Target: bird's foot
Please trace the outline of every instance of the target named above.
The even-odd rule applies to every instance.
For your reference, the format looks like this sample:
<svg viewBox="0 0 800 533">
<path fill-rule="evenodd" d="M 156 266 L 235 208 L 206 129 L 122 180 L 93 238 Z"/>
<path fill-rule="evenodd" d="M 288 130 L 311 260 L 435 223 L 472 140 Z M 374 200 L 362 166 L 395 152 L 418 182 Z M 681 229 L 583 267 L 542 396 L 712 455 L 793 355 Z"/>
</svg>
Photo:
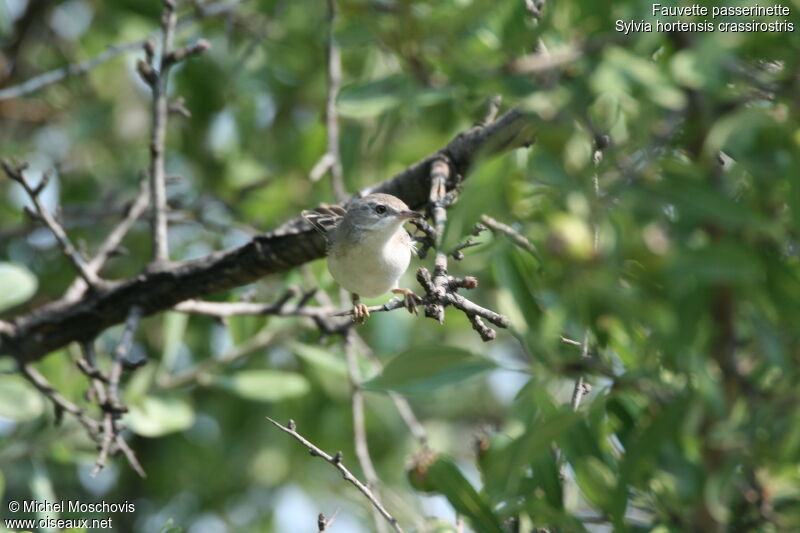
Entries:
<svg viewBox="0 0 800 533">
<path fill-rule="evenodd" d="M 357 299 L 353 299 L 353 321 L 358 324 L 363 324 L 367 318 L 369 318 L 370 314 L 367 306 Z"/>
<path fill-rule="evenodd" d="M 391 293 L 403 295 L 404 304 L 410 313 L 418 314 L 417 304 L 422 302 L 422 298 L 416 295 L 413 291 L 409 289 L 404 289 L 399 288 L 395 289 L 392 289 Z"/>
</svg>

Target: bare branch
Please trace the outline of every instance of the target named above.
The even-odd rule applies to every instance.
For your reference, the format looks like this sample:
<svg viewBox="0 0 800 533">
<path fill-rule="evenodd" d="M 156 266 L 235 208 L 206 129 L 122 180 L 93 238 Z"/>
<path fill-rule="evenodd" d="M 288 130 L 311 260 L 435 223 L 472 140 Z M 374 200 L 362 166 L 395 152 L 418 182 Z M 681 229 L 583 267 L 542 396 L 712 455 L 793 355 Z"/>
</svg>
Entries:
<svg viewBox="0 0 800 533">
<path fill-rule="evenodd" d="M 143 41 L 139 40 L 111 46 L 93 58 L 82 62 L 71 64 L 61 68 L 38 75 L 18 85 L 0 89 L 0 100 L 16 98 L 39 90 L 44 87 L 58 82 L 68 77 L 82 75 L 123 53 L 137 49 L 142 46 Z"/>
<path fill-rule="evenodd" d="M 338 116 L 336 108 L 336 101 L 341 85 L 342 72 L 341 63 L 341 54 L 334 37 L 334 29 L 337 13 L 336 0 L 327 0 L 328 12 L 328 38 L 327 43 L 328 85 L 326 103 L 326 121 L 328 153 L 334 157 L 330 169 L 334 194 L 338 202 L 343 202 L 347 197 L 347 192 L 344 184 L 343 171 L 341 160 L 339 144 L 339 129 Z"/>
<path fill-rule="evenodd" d="M 348 375 L 352 390 L 352 409 L 355 452 L 360 466 L 366 478 L 368 486 L 377 491 L 379 479 L 369 452 L 364 407 L 364 396 L 361 387 L 361 381 L 356 353 L 353 346 L 353 333 L 352 326 L 344 336 L 344 349 L 346 356 Z M 385 526 L 376 510 L 375 523 L 379 533 L 385 533 Z"/>
<path fill-rule="evenodd" d="M 577 411 L 584 395 L 591 391 L 591 385 L 585 382 L 583 375 L 577 380 L 572 393 L 570 405 L 574 411 Z M 585 333 L 583 341 L 581 344 L 581 358 L 587 358 L 589 355 L 589 330 L 587 329 Z"/>
<path fill-rule="evenodd" d="M 87 267 L 97 275 L 109 258 L 118 248 L 130 229 L 147 208 L 149 201 L 149 194 L 148 183 L 144 175 L 140 183 L 140 192 L 128 209 L 124 217 L 119 223 L 108 235 L 93 258 L 88 263 Z M 86 285 L 84 281 L 79 279 L 74 281 L 65 293 L 64 298 L 70 300 L 78 297 L 85 291 Z"/>
<path fill-rule="evenodd" d="M 140 63 L 139 69 L 145 79 L 149 80 L 153 98 L 152 109 L 152 129 L 150 145 L 150 163 L 149 170 L 150 182 L 152 239 L 153 245 L 152 262 L 157 263 L 165 263 L 169 261 L 167 225 L 167 211 L 165 181 L 165 147 L 168 113 L 168 105 L 167 88 L 169 67 L 174 63 L 171 59 L 175 28 L 177 21 L 174 0 L 164 0 L 164 7 L 161 20 L 162 43 L 160 57 L 156 71 L 156 60 L 150 50 L 147 54 L 151 64 Z"/>
<path fill-rule="evenodd" d="M 485 125 L 493 122 L 496 118 L 502 103 L 502 96 L 498 94 L 488 97 L 487 104 L 487 108 L 486 113 L 482 120 L 478 123 L 481 125 Z"/>
<path fill-rule="evenodd" d="M 85 74 L 97 67 L 124 53 L 138 50 L 157 33 L 155 32 L 143 39 L 110 46 L 105 50 L 96 56 L 87 60 L 69 65 L 43 73 L 17 85 L 0 89 L 0 101 L 20 97 L 37 91 L 52 84 L 57 83 L 69 77 L 77 76 Z M 220 2 L 200 7 L 196 12 L 179 19 L 176 27 L 181 28 L 198 20 L 228 13 L 234 10 L 249 0 L 234 0 L 227 2 Z"/>
<path fill-rule="evenodd" d="M 370 502 L 397 533 L 404 533 L 398 522 L 386 509 L 373 493 L 370 488 L 355 477 L 344 465 L 342 461 L 342 454 L 339 452 L 332 456 L 328 454 L 306 439 L 296 431 L 296 426 L 293 420 L 289 421 L 288 426 L 284 426 L 270 417 L 266 417 L 267 420 L 280 429 L 294 438 L 306 447 L 312 455 L 320 457 L 338 469 L 342 474 L 344 479 L 356 487 Z"/>
<path fill-rule="evenodd" d="M 389 391 L 389 396 L 393 401 L 400 416 L 412 434 L 421 446 L 426 447 L 428 440 L 427 433 L 408 402 L 405 397 L 397 393 Z M 376 370 L 382 371 L 383 365 L 379 358 L 375 354 L 371 348 L 361 337 L 356 330 L 352 330 L 351 332 L 354 343 L 358 343 L 360 349 L 366 356 Z"/>
<path fill-rule="evenodd" d="M 119 395 L 119 384 L 124 366 L 131 349 L 134 335 L 141 317 L 141 309 L 137 306 L 133 306 L 129 312 L 123 332 L 113 354 L 114 356 L 108 378 L 107 389 L 100 380 L 93 380 L 95 389 L 98 393 L 97 400 L 103 411 L 103 438 L 101 444 L 101 450 L 92 475 L 96 475 L 104 466 L 112 450 L 112 445 L 116 444 L 125 454 L 131 467 L 143 477 L 147 477 L 134 453 L 127 445 L 119 434 L 118 418 L 128 409 L 122 404 Z M 86 361 L 94 367 L 93 349 L 90 343 L 85 343 Z"/>
<path fill-rule="evenodd" d="M 125 320 L 127 311 L 133 305 L 141 305 L 144 316 L 168 309 L 185 300 L 251 283 L 267 275 L 286 271 L 307 262 L 325 256 L 325 241 L 299 217 L 295 217 L 271 232 L 259 235 L 241 247 L 214 253 L 206 257 L 158 267 L 128 279 L 104 283 L 102 290 L 93 291 L 77 301 L 59 300 L 9 320 L 9 327 L 0 328 L 0 354 L 10 354 L 24 361 L 36 360 L 70 342 L 92 338 L 106 328 Z M 451 143 L 387 181 L 372 187 L 371 191 L 392 194 L 406 202 L 413 209 L 425 206 L 430 190 L 430 162 L 442 154 L 448 154 L 452 165 L 463 177 L 477 157 L 515 148 L 530 141 L 531 135 L 527 121 L 520 112 L 512 110 L 487 126 L 476 126 L 458 135 Z"/>
<path fill-rule="evenodd" d="M 518 246 L 524 250 L 535 256 L 538 256 L 536 250 L 532 243 L 523 235 L 512 227 L 502 223 L 491 217 L 485 214 L 481 216 L 481 222 L 495 233 L 501 233 L 506 235 Z"/>
<path fill-rule="evenodd" d="M 46 173 L 38 186 L 32 187 L 24 176 L 24 171 L 28 164 L 13 166 L 4 158 L 0 162 L 4 171 L 9 178 L 21 185 L 36 208 L 36 217 L 42 221 L 52 233 L 58 242 L 63 252 L 72 263 L 78 273 L 89 286 L 96 286 L 100 281 L 96 274 L 88 267 L 84 259 L 73 245 L 60 223 L 52 215 L 43 204 L 40 199 L 40 194 L 47 184 L 48 178 Z"/>
<path fill-rule="evenodd" d="M 344 182 L 339 145 L 339 131 L 338 114 L 336 108 L 336 99 L 341 86 L 342 71 L 341 64 L 341 54 L 334 37 L 334 29 L 337 13 L 336 0 L 327 0 L 328 14 L 327 18 L 328 30 L 326 45 L 327 73 L 326 119 L 327 145 L 326 152 L 314 166 L 309 175 L 311 181 L 317 181 L 330 171 L 334 195 L 339 203 L 347 199 L 347 193 Z"/>
<path fill-rule="evenodd" d="M 218 317 L 227 317 L 243 315 L 265 315 L 288 316 L 323 317 L 331 316 L 332 310 L 328 308 L 300 306 L 287 306 L 285 301 L 272 304 L 249 302 L 215 302 L 196 300 L 187 300 L 174 306 L 174 310 L 182 312 Z"/>
<path fill-rule="evenodd" d="M 92 438 L 97 440 L 100 431 L 100 427 L 98 422 L 87 414 L 84 409 L 73 403 L 61 395 L 58 390 L 53 387 L 45 377 L 29 364 L 25 364 L 20 367 L 23 375 L 53 403 L 57 408 L 73 415 L 84 427 Z"/>
<path fill-rule="evenodd" d="M 127 360 L 133 344 L 134 336 L 142 316 L 142 310 L 139 306 L 133 305 L 129 311 L 124 330 L 116 347 L 113 353 L 114 357 L 111 369 L 109 373 L 108 399 L 110 403 L 110 407 L 114 409 L 118 409 L 122 406 L 119 397 L 119 384 L 125 361 Z"/>
</svg>

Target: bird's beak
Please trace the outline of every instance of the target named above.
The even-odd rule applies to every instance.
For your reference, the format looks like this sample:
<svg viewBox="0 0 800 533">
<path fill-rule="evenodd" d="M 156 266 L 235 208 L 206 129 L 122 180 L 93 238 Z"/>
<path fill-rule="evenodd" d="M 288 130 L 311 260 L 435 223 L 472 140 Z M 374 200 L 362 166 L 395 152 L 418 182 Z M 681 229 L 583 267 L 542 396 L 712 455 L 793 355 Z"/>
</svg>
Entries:
<svg viewBox="0 0 800 533">
<path fill-rule="evenodd" d="M 409 210 L 404 210 L 396 213 L 395 217 L 406 220 L 415 219 L 420 219 L 424 218 L 423 215 L 415 211 Z"/>
</svg>

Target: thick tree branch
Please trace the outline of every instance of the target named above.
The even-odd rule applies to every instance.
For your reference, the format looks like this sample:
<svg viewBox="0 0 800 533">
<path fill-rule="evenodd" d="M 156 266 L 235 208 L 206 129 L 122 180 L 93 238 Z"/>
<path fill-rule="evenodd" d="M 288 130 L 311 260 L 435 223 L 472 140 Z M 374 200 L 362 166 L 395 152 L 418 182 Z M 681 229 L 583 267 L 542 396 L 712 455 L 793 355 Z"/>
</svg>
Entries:
<svg viewBox="0 0 800 533">
<path fill-rule="evenodd" d="M 256 236 L 248 243 L 238 248 L 217 252 L 203 258 L 158 267 L 132 278 L 106 282 L 104 286 L 76 301 L 60 300 L 13 318 L 0 331 L 0 354 L 10 354 L 23 361 L 34 361 L 70 342 L 92 339 L 104 329 L 124 321 L 132 305 L 140 305 L 144 317 L 171 308 L 183 301 L 251 283 L 266 275 L 283 272 L 324 256 L 325 245 L 320 235 L 306 224 L 302 217 L 295 217 L 271 232 Z M 531 133 L 525 117 L 514 109 L 489 125 L 473 127 L 456 137 L 450 144 L 387 181 L 371 187 L 371 191 L 395 194 L 413 208 L 419 208 L 427 204 L 430 187 L 430 163 L 444 154 L 463 177 L 478 157 L 530 144 Z"/>
</svg>

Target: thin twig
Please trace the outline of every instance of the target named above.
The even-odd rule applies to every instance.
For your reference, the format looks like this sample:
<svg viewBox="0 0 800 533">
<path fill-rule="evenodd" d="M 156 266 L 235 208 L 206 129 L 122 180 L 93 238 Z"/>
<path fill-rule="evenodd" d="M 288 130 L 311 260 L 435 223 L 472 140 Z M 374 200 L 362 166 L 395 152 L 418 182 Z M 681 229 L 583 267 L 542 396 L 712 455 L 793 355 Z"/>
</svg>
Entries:
<svg viewBox="0 0 800 533">
<path fill-rule="evenodd" d="M 591 391 L 591 386 L 582 374 L 576 381 L 572 393 L 570 404 L 573 411 L 577 411 L 584 396 Z M 594 154 L 595 173 L 592 179 L 595 201 L 599 200 L 600 196 L 599 178 L 596 170 L 602 160 L 602 149 L 604 147 L 598 147 Z M 581 343 L 581 359 L 584 360 L 589 357 L 590 328 L 587 326 L 584 333 L 584 337 Z M 593 253 L 596 255 L 599 251 L 600 238 L 599 233 L 599 223 L 595 220 L 593 227 Z M 566 466 L 563 455 L 560 451 L 558 457 L 561 464 L 560 471 L 563 479 Z M 562 342 L 569 344 L 576 342 L 561 336 Z"/>
<path fill-rule="evenodd" d="M 591 387 L 585 380 L 583 376 L 580 376 L 576 382 L 573 391 L 570 404 L 573 411 L 577 411 L 584 395 L 590 391 Z M 587 327 L 586 333 L 585 331 L 583 342 L 581 344 L 581 358 L 587 358 L 589 355 L 589 331 Z"/>
<path fill-rule="evenodd" d="M 138 306 L 133 306 L 129 311 L 123 332 L 118 343 L 113 352 L 114 357 L 111 369 L 109 375 L 108 399 L 115 408 L 120 405 L 119 396 L 119 384 L 122 372 L 126 361 L 129 355 L 133 344 L 134 336 L 142 316 L 142 309 Z"/>
<path fill-rule="evenodd" d="M 447 160 L 442 158 L 433 161 L 431 165 L 431 185 L 429 197 L 429 213 L 432 219 L 435 232 L 435 247 L 436 253 L 434 263 L 434 271 L 431 280 L 431 291 L 425 291 L 431 293 L 441 298 L 447 293 L 445 288 L 448 268 L 447 263 L 447 254 L 441 249 L 443 240 L 447 217 L 444 203 L 447 190 L 446 186 L 447 180 L 450 175 L 450 169 Z M 443 306 L 436 303 L 426 305 L 426 316 L 434 317 L 440 322 L 444 322 L 444 313 Z"/>
<path fill-rule="evenodd" d="M 88 60 L 73 64 L 38 75 L 18 85 L 0 89 L 0 100 L 16 98 L 39 90 L 44 87 L 58 82 L 68 77 L 82 75 L 123 53 L 140 48 L 144 40 L 138 40 L 111 46 L 96 56 Z"/>
<path fill-rule="evenodd" d="M 119 384 L 124 366 L 133 344 L 133 339 L 141 317 L 142 311 L 140 307 L 135 306 L 130 309 L 123 332 L 112 356 L 114 356 L 108 378 L 108 384 L 102 399 L 98 396 L 98 402 L 104 411 L 103 420 L 103 438 L 101 444 L 101 450 L 92 475 L 96 475 L 104 466 L 114 443 L 118 446 L 125 454 L 132 468 L 143 477 L 147 477 L 134 453 L 127 445 L 119 434 L 118 420 L 121 414 L 127 410 L 120 400 L 119 393 Z M 91 364 L 94 358 L 92 349 L 88 349 L 86 353 L 87 359 Z M 96 386 L 100 386 L 99 382 Z"/>
<path fill-rule="evenodd" d="M 294 421 L 290 419 L 288 426 L 284 426 L 270 417 L 266 417 L 266 419 L 281 430 L 290 435 L 302 444 L 308 449 L 312 456 L 319 456 L 339 470 L 342 474 L 344 479 L 356 487 L 370 502 L 397 533 L 404 533 L 398 522 L 386 509 L 374 494 L 371 489 L 354 476 L 344 465 L 342 461 L 342 454 L 339 452 L 332 456 L 325 452 L 298 433 Z"/>
<path fill-rule="evenodd" d="M 489 124 L 495 120 L 499 111 L 500 107 L 502 103 L 502 95 L 496 94 L 488 98 L 487 103 L 487 107 L 486 114 L 479 123 L 479 125 L 485 125 Z"/>
<path fill-rule="evenodd" d="M 167 226 L 167 214 L 164 155 L 168 114 L 168 102 L 167 93 L 168 73 L 171 63 L 168 58 L 172 51 L 175 28 L 177 21 L 174 0 L 164 0 L 164 7 L 161 20 L 162 44 L 157 67 L 151 46 L 145 45 L 149 61 L 149 71 L 144 64 L 140 62 L 140 72 L 150 74 L 142 76 L 149 82 L 152 93 L 152 129 L 150 145 L 150 164 L 149 171 L 150 183 L 152 240 L 153 244 L 152 261 L 156 263 L 169 262 Z"/>
<path fill-rule="evenodd" d="M 84 259 L 73 245 L 62 226 L 53 216 L 41 201 L 40 194 L 48 182 L 48 174 L 44 174 L 41 181 L 36 187 L 32 187 L 24 176 L 24 171 L 28 164 L 13 166 L 4 158 L 0 163 L 8 177 L 21 185 L 36 208 L 35 217 L 39 219 L 47 226 L 58 242 L 63 252 L 71 262 L 78 273 L 90 287 L 95 287 L 100 281 L 96 274 L 89 268 Z"/>
<path fill-rule="evenodd" d="M 426 447 L 428 440 L 427 432 L 415 414 L 405 397 L 397 393 L 389 391 L 389 395 L 393 402 L 401 418 L 409 429 L 411 433 L 422 447 Z M 371 348 L 354 329 L 351 334 L 354 342 L 358 344 L 360 351 L 366 355 L 367 359 L 371 362 L 374 369 L 379 372 L 383 370 L 383 364 Z"/>
<path fill-rule="evenodd" d="M 336 0 L 327 0 L 328 12 L 328 39 L 327 43 L 328 75 L 328 86 L 326 102 L 326 120 L 328 152 L 334 159 L 330 169 L 334 193 L 339 203 L 347 199 L 347 193 L 344 183 L 339 144 L 339 125 L 336 107 L 336 99 L 340 89 L 342 76 L 341 53 L 334 36 L 334 30 L 337 13 Z"/>
<path fill-rule="evenodd" d="M 268 304 L 252 302 L 216 302 L 197 300 L 187 300 L 174 306 L 174 310 L 181 312 L 205 315 L 221 318 L 244 315 L 254 315 L 258 316 L 265 315 L 319 317 L 331 316 L 334 310 L 329 308 L 292 305 L 281 303 Z"/>
<path fill-rule="evenodd" d="M 342 71 L 341 62 L 341 53 L 334 36 L 334 28 L 337 15 L 336 0 L 327 0 L 328 17 L 327 15 L 328 30 L 326 46 L 327 72 L 326 119 L 327 143 L 327 151 L 314 166 L 310 173 L 311 181 L 318 181 L 326 172 L 330 171 L 334 195 L 339 203 L 346 200 L 348 196 L 344 183 L 342 166 L 339 145 L 339 129 L 338 114 L 336 108 L 336 99 L 341 86 Z"/>
<path fill-rule="evenodd" d="M 118 248 L 130 229 L 147 208 L 150 195 L 147 181 L 144 177 L 141 181 L 139 193 L 127 210 L 124 217 L 108 235 L 93 258 L 88 263 L 88 268 L 98 275 L 109 258 Z M 87 287 L 82 280 L 75 280 L 66 291 L 64 298 L 70 300 L 79 297 Z"/>
<path fill-rule="evenodd" d="M 535 256 L 537 255 L 536 249 L 530 241 L 523 235 L 512 227 L 498 221 L 492 217 L 485 214 L 481 216 L 481 222 L 495 233 L 502 233 L 508 237 L 518 246 L 524 250 Z"/>
<path fill-rule="evenodd" d="M 327 531 L 334 522 L 339 512 L 338 508 L 330 518 L 326 518 L 323 513 L 319 513 L 317 521 L 318 531 L 320 533 Z"/>
<path fill-rule="evenodd" d="M 143 39 L 112 45 L 96 56 L 81 62 L 67 65 L 35 76 L 17 85 L 0 89 L 0 101 L 20 97 L 37 91 L 45 87 L 71 77 L 85 74 L 97 67 L 124 53 L 140 49 L 146 42 L 154 37 L 157 32 L 153 32 Z M 228 2 L 219 2 L 214 4 L 203 6 L 195 12 L 179 19 L 176 27 L 181 28 L 200 19 L 212 17 L 228 13 L 249 0 L 236 0 Z"/>
<path fill-rule="evenodd" d="M 352 391 L 352 407 L 354 442 L 355 452 L 360 466 L 365 475 L 368 486 L 374 490 L 378 490 L 379 479 L 370 455 L 368 446 L 363 393 L 361 389 L 361 381 L 358 367 L 357 356 L 353 346 L 352 331 L 352 326 L 344 336 L 344 350 L 346 355 L 347 369 Z M 379 533 L 386 533 L 385 524 L 376 510 L 375 515 L 375 525 Z"/>
<path fill-rule="evenodd" d="M 45 377 L 29 364 L 22 364 L 21 369 L 24 376 L 54 404 L 57 408 L 73 415 L 84 427 L 92 438 L 97 440 L 100 432 L 100 426 L 98 422 L 87 414 L 85 410 L 62 396 L 56 388 L 52 386 Z"/>
</svg>

